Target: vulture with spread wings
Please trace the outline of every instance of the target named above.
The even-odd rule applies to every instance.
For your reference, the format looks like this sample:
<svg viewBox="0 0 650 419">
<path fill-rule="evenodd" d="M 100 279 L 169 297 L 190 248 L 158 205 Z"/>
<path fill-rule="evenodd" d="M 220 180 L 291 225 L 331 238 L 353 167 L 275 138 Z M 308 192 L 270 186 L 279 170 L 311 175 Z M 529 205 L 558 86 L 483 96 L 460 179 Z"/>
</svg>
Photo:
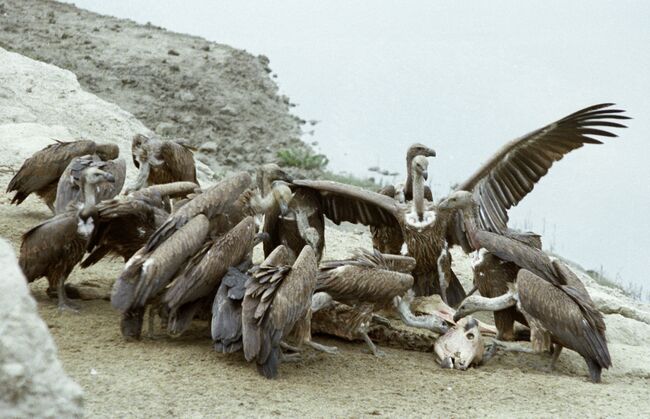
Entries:
<svg viewBox="0 0 650 419">
<path fill-rule="evenodd" d="M 72 160 L 76 157 L 95 154 L 102 160 L 116 159 L 119 154 L 119 147 L 114 144 L 101 144 L 86 140 L 67 142 L 56 140 L 56 142 L 35 153 L 25 161 L 17 173 L 11 180 L 7 188 L 7 192 L 16 192 L 10 203 L 19 205 L 32 193 L 36 193 L 43 200 L 54 213 L 54 204 L 57 193 L 57 185 L 61 176 Z"/>
<path fill-rule="evenodd" d="M 440 290 L 440 285 L 447 286 L 446 297 L 449 304 L 454 305 L 463 300 L 465 293 L 452 271 L 445 273 L 448 262 L 444 262 L 447 246 L 455 244 L 461 245 L 468 252 L 472 250 L 467 238 L 460 212 L 455 209 L 447 223 L 436 220 L 441 217 L 440 207 L 425 202 L 423 188 L 423 174 L 426 170 L 416 173 L 416 162 L 423 164 L 423 155 L 413 158 L 413 203 L 401 204 L 391 197 L 335 182 L 321 181 L 293 181 L 296 187 L 309 188 L 319 194 L 323 211 L 327 217 L 337 224 L 344 221 L 378 227 L 389 225 L 400 225 L 409 256 L 416 258 L 417 265 L 414 271 L 416 293 L 427 294 Z M 571 151 L 587 144 L 601 144 L 592 136 L 613 137 L 617 136 L 603 128 L 625 128 L 616 120 L 630 119 L 620 110 L 611 108 L 612 104 L 600 104 L 583 109 L 507 144 L 466 181 L 461 184 L 457 189 L 472 192 L 479 205 L 480 224 L 485 230 L 505 234 L 510 233 L 507 227 L 507 210 L 521 201 L 533 188 L 536 182 L 547 173 L 552 164 Z M 435 224 L 440 228 L 444 223 L 446 231 L 431 232 L 428 227 Z M 428 220 L 422 217 L 427 211 L 431 211 Z M 444 263 L 441 267 L 437 260 L 442 257 Z"/>
</svg>

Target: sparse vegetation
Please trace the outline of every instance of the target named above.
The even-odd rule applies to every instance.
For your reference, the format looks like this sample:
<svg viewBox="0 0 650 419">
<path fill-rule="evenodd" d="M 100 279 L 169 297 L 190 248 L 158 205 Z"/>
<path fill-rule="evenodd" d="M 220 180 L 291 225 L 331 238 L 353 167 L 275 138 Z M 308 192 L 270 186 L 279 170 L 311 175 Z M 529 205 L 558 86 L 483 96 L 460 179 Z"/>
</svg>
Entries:
<svg viewBox="0 0 650 419">
<path fill-rule="evenodd" d="M 334 181 L 338 182 L 352 185 L 360 187 L 374 191 L 378 191 L 382 185 L 377 183 L 374 178 L 363 178 L 352 175 L 348 173 L 335 173 L 327 171 L 322 174 L 321 179 Z"/>
<path fill-rule="evenodd" d="M 329 162 L 328 158 L 322 154 L 317 154 L 305 149 L 285 149 L 277 152 L 276 156 L 279 160 L 279 165 L 287 167 L 294 167 L 307 170 L 324 170 Z"/>
</svg>

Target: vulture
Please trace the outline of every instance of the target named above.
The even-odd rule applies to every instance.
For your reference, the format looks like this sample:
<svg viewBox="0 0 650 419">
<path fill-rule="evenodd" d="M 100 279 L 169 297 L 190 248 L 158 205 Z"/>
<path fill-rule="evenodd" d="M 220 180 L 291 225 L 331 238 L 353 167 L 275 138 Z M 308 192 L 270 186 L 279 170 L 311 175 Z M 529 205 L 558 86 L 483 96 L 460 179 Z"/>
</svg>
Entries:
<svg viewBox="0 0 650 419">
<path fill-rule="evenodd" d="M 245 358 L 249 362 L 255 361 L 259 372 L 267 378 L 277 378 L 279 364 L 284 357 L 281 349 L 285 339 L 295 337 L 299 345 L 305 343 L 319 350 L 332 351 L 336 348 L 328 348 L 311 341 L 311 306 L 318 270 L 315 252 L 311 246 L 304 246 L 297 259 L 292 263 L 290 252 L 283 246 L 279 246 L 267 257 L 263 263 L 251 271 L 251 276 L 247 282 L 242 307 L 242 341 Z"/>
<path fill-rule="evenodd" d="M 267 196 L 261 197 L 253 192 L 251 176 L 244 171 L 230 176 L 201 193 L 181 207 L 162 223 L 149 238 L 144 246 L 131 257 L 114 286 L 111 300 L 114 307 L 123 313 L 121 329 L 124 336 L 128 338 L 139 338 L 141 333 L 142 319 L 146 306 L 152 303 L 162 303 L 163 289 L 169 285 L 199 251 L 204 254 L 218 237 L 229 231 L 246 216 L 265 210 L 266 206 L 273 204 L 276 199 L 290 199 L 291 192 L 287 186 L 281 183 L 275 184 Z M 279 175 L 274 171 L 264 174 L 271 177 Z M 182 329 L 184 325 L 180 322 L 176 324 Z"/>
<path fill-rule="evenodd" d="M 80 184 L 81 173 L 88 167 L 97 167 L 103 171 L 111 174 L 115 179 L 114 183 L 107 184 L 105 183 L 97 185 L 97 189 L 95 192 L 95 199 L 98 202 L 112 198 L 119 194 L 123 187 L 126 176 L 126 162 L 121 158 L 106 161 L 102 160 L 96 155 L 87 155 L 74 158 L 66 168 L 60 178 L 57 186 L 55 203 L 54 204 L 56 214 L 64 212 L 70 203 L 84 202 L 84 192 Z"/>
<path fill-rule="evenodd" d="M 101 202 L 96 207 L 94 214 L 95 227 L 88 241 L 87 250 L 90 253 L 79 266 L 86 268 L 93 265 L 107 255 L 111 254 L 122 257 L 125 262 L 129 259 L 143 246 L 154 231 L 168 218 L 169 214 L 164 210 L 163 197 L 169 197 L 174 198 L 181 197 L 194 192 L 198 185 L 191 182 L 177 182 L 168 184 L 151 186 L 132 193 L 131 195 Z"/>
<path fill-rule="evenodd" d="M 192 182 L 198 184 L 194 159 L 190 146 L 173 141 L 164 141 L 157 139 L 151 139 L 141 134 L 136 134 L 132 141 L 132 156 L 134 164 L 139 170 L 138 176 L 134 184 L 127 189 L 128 192 L 140 189 L 145 186 L 183 181 Z"/>
<path fill-rule="evenodd" d="M 344 331 L 343 336 L 349 338 L 358 337 L 364 340 L 373 354 L 381 355 L 366 333 L 375 310 L 394 306 L 396 297 L 404 297 L 413 286 L 413 277 L 409 274 L 416 266 L 416 260 L 407 256 L 384 255 L 375 249 L 371 252 L 359 248 L 353 259 L 323 262 L 320 266 L 316 289 L 316 293 L 325 293 L 339 304 L 335 304 L 325 313 L 321 313 L 314 321 L 321 320 L 320 330 L 327 328 L 327 324 L 339 320 Z M 415 317 L 406 304 L 402 309 L 398 306 L 398 311 L 406 325 L 414 327 L 423 327 L 422 321 L 412 321 Z M 445 333 L 447 328 L 445 323 L 440 319 L 430 326 L 426 323 L 425 327 L 437 333 Z"/>
<path fill-rule="evenodd" d="M 278 245 L 285 245 L 293 254 L 295 258 L 305 245 L 310 245 L 316 252 L 317 261 L 321 260 L 324 248 L 325 240 L 324 234 L 325 230 L 325 221 L 318 194 L 308 189 L 298 188 L 292 196 L 288 205 L 272 205 L 265 213 L 263 231 L 269 235 L 269 240 L 264 243 L 264 254 L 269 255 Z M 268 189 L 269 185 L 263 185 L 261 189 L 263 193 Z M 292 182 L 292 178 L 285 178 L 284 181 Z M 280 204 L 282 200 L 275 200 Z"/>
<path fill-rule="evenodd" d="M 402 260 L 397 263 L 402 265 L 398 271 L 392 268 L 381 253 L 376 250 L 370 252 L 364 249 L 358 249 L 352 259 L 321 262 L 316 288 L 316 292 L 326 292 L 336 301 L 350 305 L 356 305 L 364 303 L 368 303 L 376 305 L 380 308 L 391 306 L 395 297 L 404 295 L 413 285 L 413 278 L 409 273 L 416 267 L 415 259 L 407 256 L 397 256 Z"/>
<path fill-rule="evenodd" d="M 16 192 L 10 203 L 19 205 L 32 193 L 36 193 L 54 213 L 54 204 L 57 192 L 57 185 L 62 174 L 74 158 L 86 155 L 97 155 L 100 159 L 105 161 L 118 158 L 119 148 L 114 144 L 98 144 L 93 141 L 85 140 L 66 142 L 55 140 L 56 142 L 35 153 L 25 161 L 19 170 L 11 180 L 8 185 L 6 192 Z"/>
<path fill-rule="evenodd" d="M 381 189 L 379 193 L 392 197 L 401 202 L 409 201 L 413 199 L 412 189 L 413 181 L 411 172 L 412 162 L 416 156 L 435 157 L 436 154 L 434 150 L 418 143 L 409 146 L 406 157 L 407 167 L 407 177 L 405 185 L 396 186 L 388 185 Z M 399 254 L 401 250 L 404 241 L 401 230 L 398 225 L 385 225 L 380 227 L 370 226 L 370 230 L 372 235 L 373 247 L 383 253 L 394 254 Z M 433 201 L 432 193 L 429 187 L 425 185 L 424 197 L 429 201 Z"/>
<path fill-rule="evenodd" d="M 570 269 L 558 260 L 553 260 L 542 250 L 516 239 L 484 230 L 479 227 L 478 207 L 472 194 L 464 191 L 459 191 L 452 194 L 456 199 L 454 203 L 462 212 L 469 244 L 476 250 L 484 249 L 495 257 L 505 262 L 512 263 L 519 268 L 514 283 L 508 292 L 495 298 L 476 296 L 467 297 L 461 304 L 453 319 L 457 320 L 473 312 L 481 310 L 500 310 L 515 306 L 525 317 L 531 329 L 531 340 L 534 351 L 539 352 L 551 349 L 551 342 L 554 346 L 552 367 L 562 348 L 566 347 L 579 353 L 587 364 L 592 382 L 600 382 L 602 369 L 612 366 L 605 335 L 605 324 L 602 315 L 595 306 L 583 284 Z"/>
<path fill-rule="evenodd" d="M 482 228 L 496 233 L 514 235 L 520 234 L 507 229 L 507 210 L 521 201 L 533 188 L 536 182 L 547 173 L 553 163 L 561 159 L 565 154 L 586 144 L 598 144 L 602 142 L 594 136 L 613 137 L 617 136 L 602 127 L 625 128 L 618 120 L 630 119 L 620 110 L 611 108 L 612 104 L 600 104 L 583 109 L 508 143 L 456 189 L 472 193 L 479 204 L 479 222 Z M 461 213 L 456 210 L 447 224 L 446 231 L 441 233 L 426 232 L 420 214 L 424 215 L 424 208 L 429 207 L 429 222 L 439 218 L 434 206 L 424 205 L 423 179 L 418 179 L 418 174 L 412 171 L 413 193 L 413 206 L 418 217 L 410 217 L 411 223 L 404 219 L 405 212 L 398 208 L 405 208 L 389 197 L 333 182 L 301 180 L 293 181 L 295 187 L 304 187 L 318 192 L 325 215 L 337 224 L 346 221 L 380 227 L 388 225 L 400 226 L 409 255 L 416 259 L 417 265 L 414 271 L 416 294 L 429 294 L 436 291 L 441 283 L 447 284 L 446 297 L 449 304 L 454 305 L 461 301 L 465 294 L 453 272 L 438 271 L 439 264 L 443 267 L 448 264 L 449 254 L 444 250 L 453 245 L 460 245 L 468 252 L 472 251 L 467 238 Z M 412 159 L 413 171 L 416 165 L 423 166 L 424 156 L 417 156 Z M 432 242 L 428 239 L 421 242 L 425 236 L 431 236 Z M 441 282 L 441 272 L 446 276 Z M 441 264 L 436 262 L 442 256 Z"/>
<path fill-rule="evenodd" d="M 203 246 L 188 262 L 180 273 L 168 285 L 162 300 L 169 312 L 168 333 L 173 336 L 178 336 L 186 330 L 198 309 L 207 301 L 211 306 L 222 279 L 230 267 L 236 266 L 251 260 L 253 248 L 259 241 L 255 236 L 256 227 L 253 217 L 248 216 L 229 231 L 222 235 L 213 239 L 208 239 Z"/>
<path fill-rule="evenodd" d="M 337 224 L 346 221 L 374 226 L 393 225 L 399 226 L 409 255 L 416 259 L 416 265 L 413 273 L 415 293 L 419 295 L 430 295 L 437 292 L 454 306 L 466 296 L 461 286 L 451 269 L 451 260 L 446 246 L 445 235 L 447 223 L 454 215 L 454 211 L 448 211 L 444 205 L 435 205 L 424 198 L 424 182 L 427 176 L 428 160 L 423 156 L 415 156 L 412 161 L 413 201 L 402 203 L 390 197 L 353 186 L 329 181 L 295 180 L 294 184 L 301 188 L 307 188 L 320 194 L 321 205 L 327 217 Z M 445 282 L 444 290 L 440 289 L 440 282 Z"/>
<path fill-rule="evenodd" d="M 67 211 L 45 221 L 30 229 L 23 235 L 20 251 L 19 264 L 28 281 L 31 282 L 42 277 L 47 277 L 49 283 L 48 294 L 53 295 L 56 288 L 58 294 L 58 305 L 60 310 L 77 310 L 66 298 L 64 283 L 76 264 L 80 262 L 85 252 L 88 236 L 93 228 L 92 212 L 95 204 L 95 191 L 101 183 L 116 181 L 112 175 L 96 167 L 89 167 L 82 171 L 80 176 L 81 186 L 84 191 L 85 201 L 76 208 L 72 207 Z"/>
</svg>

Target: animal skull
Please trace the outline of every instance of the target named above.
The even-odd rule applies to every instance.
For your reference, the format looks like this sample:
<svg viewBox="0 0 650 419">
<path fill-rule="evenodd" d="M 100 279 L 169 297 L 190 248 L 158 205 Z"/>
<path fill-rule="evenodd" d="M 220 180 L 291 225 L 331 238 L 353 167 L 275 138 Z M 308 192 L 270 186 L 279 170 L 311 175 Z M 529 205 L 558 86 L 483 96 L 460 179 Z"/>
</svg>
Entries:
<svg viewBox="0 0 650 419">
<path fill-rule="evenodd" d="M 478 321 L 469 316 L 460 320 L 457 324 L 437 340 L 434 346 L 434 350 L 437 360 L 443 368 L 465 370 L 471 366 L 480 364 L 483 358 L 484 350 L 484 345 L 482 336 L 479 330 L 479 325 Z"/>
</svg>

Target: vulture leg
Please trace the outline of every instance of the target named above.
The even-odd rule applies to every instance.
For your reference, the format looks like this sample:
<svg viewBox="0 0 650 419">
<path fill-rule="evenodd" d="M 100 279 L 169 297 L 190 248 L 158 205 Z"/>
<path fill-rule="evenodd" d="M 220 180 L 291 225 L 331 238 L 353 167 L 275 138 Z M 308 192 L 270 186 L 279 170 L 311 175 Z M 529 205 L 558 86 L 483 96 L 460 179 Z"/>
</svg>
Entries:
<svg viewBox="0 0 650 419">
<path fill-rule="evenodd" d="M 394 304 L 401 319 L 407 326 L 426 329 L 436 333 L 443 334 L 447 332 L 448 328 L 444 320 L 435 315 L 415 316 L 410 309 L 410 303 L 414 295 L 409 291 L 404 298 L 397 296 L 394 300 Z"/>
<path fill-rule="evenodd" d="M 283 341 L 280 342 L 280 347 L 285 350 L 288 351 L 294 352 L 296 353 L 301 352 L 301 348 L 293 346 Z"/>
<path fill-rule="evenodd" d="M 316 350 L 330 354 L 337 354 L 338 352 L 338 348 L 333 346 L 327 346 L 320 344 L 317 343 L 311 340 L 307 340 L 305 344 Z"/>
<path fill-rule="evenodd" d="M 68 299 L 66 295 L 65 288 L 65 278 L 59 278 L 58 285 L 58 308 L 61 312 L 65 311 L 69 311 L 75 313 L 79 313 L 79 307 Z"/>
<path fill-rule="evenodd" d="M 553 351 L 552 358 L 550 366 L 551 371 L 555 370 L 556 364 L 561 352 L 563 348 L 564 347 L 558 344 L 554 344 L 553 347 Z"/>
<path fill-rule="evenodd" d="M 360 332 L 361 337 L 367 345 L 370 351 L 374 356 L 379 357 L 384 357 L 385 353 L 376 346 L 372 340 L 371 340 L 366 332 Z"/>
</svg>

